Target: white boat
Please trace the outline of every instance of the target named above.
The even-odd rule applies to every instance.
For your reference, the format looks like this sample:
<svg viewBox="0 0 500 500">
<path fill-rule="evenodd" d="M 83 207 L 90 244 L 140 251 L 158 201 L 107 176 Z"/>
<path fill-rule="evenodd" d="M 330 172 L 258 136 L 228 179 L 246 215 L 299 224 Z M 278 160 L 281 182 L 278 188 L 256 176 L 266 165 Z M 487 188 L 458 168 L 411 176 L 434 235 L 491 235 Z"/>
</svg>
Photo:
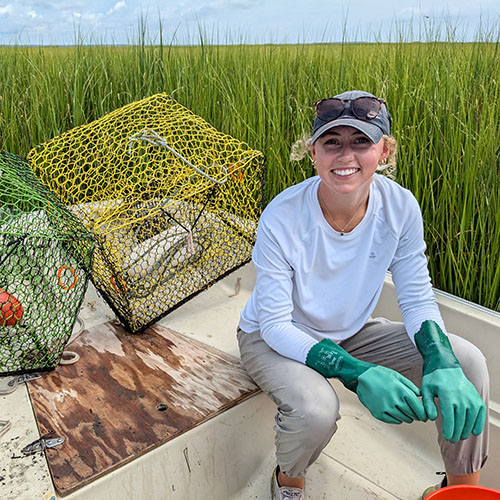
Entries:
<svg viewBox="0 0 500 500">
<path fill-rule="evenodd" d="M 273 403 L 259 391 L 171 439 L 128 461 L 110 472 L 88 481 L 63 496 L 55 488 L 46 457 L 49 451 L 54 457 L 65 445 L 24 457 L 21 449 L 40 437 L 28 388 L 23 382 L 14 392 L 0 397 L 0 419 L 10 421 L 10 429 L 0 437 L 0 495 L 3 500 L 128 500 L 232 500 L 269 499 L 270 475 L 274 464 Z M 436 441 L 435 427 L 432 422 L 397 426 L 384 424 L 372 418 L 355 396 L 334 380 L 342 405 L 338 432 L 309 471 L 306 488 L 308 499 L 365 500 L 369 499 L 418 500 L 424 488 L 441 480 L 434 473 L 443 469 Z M 159 325 L 182 334 L 189 342 L 199 341 L 232 356 L 239 357 L 235 332 L 240 312 L 251 293 L 255 277 L 252 265 L 247 264 L 184 304 L 159 321 Z M 490 427 L 491 433 L 490 456 L 482 475 L 482 485 L 500 490 L 500 348 L 500 314 L 438 291 L 438 301 L 448 330 L 463 336 L 477 345 L 488 359 L 491 382 Z M 99 330 L 99 326 L 115 316 L 90 285 L 80 315 L 86 329 Z M 400 318 L 393 286 L 389 274 L 375 314 L 395 319 Z M 70 391 L 61 386 L 58 397 L 61 402 Z M 87 361 L 83 356 L 74 366 L 82 368 Z M 106 342 L 105 338 L 96 335 L 93 343 Z M 116 407 L 116 420 L 120 421 L 121 409 Z M 92 381 L 88 381 L 89 390 L 93 389 Z"/>
</svg>

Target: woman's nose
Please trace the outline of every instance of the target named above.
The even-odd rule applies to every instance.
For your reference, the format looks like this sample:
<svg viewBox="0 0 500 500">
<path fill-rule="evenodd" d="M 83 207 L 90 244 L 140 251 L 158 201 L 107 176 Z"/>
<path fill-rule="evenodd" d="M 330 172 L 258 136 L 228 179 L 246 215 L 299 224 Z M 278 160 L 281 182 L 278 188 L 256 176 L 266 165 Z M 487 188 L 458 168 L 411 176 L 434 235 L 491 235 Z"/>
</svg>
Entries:
<svg viewBox="0 0 500 500">
<path fill-rule="evenodd" d="M 353 152 L 353 151 L 350 144 L 345 144 L 340 146 L 339 155 L 341 157 L 348 157 L 352 156 Z"/>
</svg>

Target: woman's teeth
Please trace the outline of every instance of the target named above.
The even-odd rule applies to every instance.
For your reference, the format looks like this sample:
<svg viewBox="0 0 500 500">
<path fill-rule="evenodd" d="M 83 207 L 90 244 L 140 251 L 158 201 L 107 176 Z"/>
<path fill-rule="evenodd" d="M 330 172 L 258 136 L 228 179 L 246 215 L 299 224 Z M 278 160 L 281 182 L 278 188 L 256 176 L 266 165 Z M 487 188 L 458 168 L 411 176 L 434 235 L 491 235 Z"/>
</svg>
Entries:
<svg viewBox="0 0 500 500">
<path fill-rule="evenodd" d="M 343 176 L 347 176 L 357 172 L 358 169 L 344 169 L 340 170 L 333 170 L 331 171 L 337 175 Z"/>
</svg>

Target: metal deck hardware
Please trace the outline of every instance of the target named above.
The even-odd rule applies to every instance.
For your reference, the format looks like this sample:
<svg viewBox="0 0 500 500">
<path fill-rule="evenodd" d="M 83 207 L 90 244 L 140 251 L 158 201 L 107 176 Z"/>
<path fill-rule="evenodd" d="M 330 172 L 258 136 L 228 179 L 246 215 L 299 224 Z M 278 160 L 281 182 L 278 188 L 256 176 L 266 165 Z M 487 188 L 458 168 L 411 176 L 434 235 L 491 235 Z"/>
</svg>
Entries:
<svg viewBox="0 0 500 500">
<path fill-rule="evenodd" d="M 54 435 L 54 431 L 50 431 L 50 432 L 42 436 L 38 439 L 29 444 L 22 449 L 22 453 L 25 455 L 31 455 L 40 452 L 44 451 L 46 449 L 53 448 L 60 445 L 64 443 L 64 438 L 58 437 L 49 437 Z"/>
<path fill-rule="evenodd" d="M 29 374 L 24 374 L 19 376 L 18 379 L 18 383 L 20 384 L 24 382 L 28 382 L 28 381 L 41 378 L 42 375 L 37 373 L 33 373 Z"/>
<path fill-rule="evenodd" d="M 41 374 L 35 373 L 27 374 L 18 375 L 8 378 L 2 379 L 2 383 L 0 383 L 0 395 L 6 395 L 11 393 L 16 390 L 18 385 L 25 382 L 36 379 L 41 378 Z"/>
</svg>

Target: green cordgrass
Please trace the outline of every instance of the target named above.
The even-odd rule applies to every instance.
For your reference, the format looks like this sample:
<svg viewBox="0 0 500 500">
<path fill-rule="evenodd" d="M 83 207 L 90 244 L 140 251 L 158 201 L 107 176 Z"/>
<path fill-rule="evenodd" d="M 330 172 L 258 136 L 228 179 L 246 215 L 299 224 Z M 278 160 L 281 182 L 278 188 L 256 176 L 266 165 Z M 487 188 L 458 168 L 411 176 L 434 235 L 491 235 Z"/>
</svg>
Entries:
<svg viewBox="0 0 500 500">
<path fill-rule="evenodd" d="M 498 42 L 487 36 L 474 43 L 449 42 L 352 44 L 244 45 L 220 46 L 207 44 L 201 35 L 197 46 L 181 46 L 147 43 L 145 33 L 140 31 L 139 42 L 126 47 L 78 44 L 73 47 L 0 47 L 0 148 L 24 157 L 31 148 L 71 128 L 91 121 L 127 103 L 160 92 L 166 92 L 219 129 L 249 143 L 266 154 L 268 171 L 265 197 L 267 201 L 287 186 L 299 182 L 313 174 L 310 159 L 291 163 L 289 156 L 291 144 L 311 128 L 313 101 L 352 88 L 366 89 L 387 99 L 393 118 L 393 133 L 399 143 L 397 180 L 415 194 L 423 210 L 431 276 L 436 287 L 500 312 L 500 160 L 500 55 Z"/>
</svg>

